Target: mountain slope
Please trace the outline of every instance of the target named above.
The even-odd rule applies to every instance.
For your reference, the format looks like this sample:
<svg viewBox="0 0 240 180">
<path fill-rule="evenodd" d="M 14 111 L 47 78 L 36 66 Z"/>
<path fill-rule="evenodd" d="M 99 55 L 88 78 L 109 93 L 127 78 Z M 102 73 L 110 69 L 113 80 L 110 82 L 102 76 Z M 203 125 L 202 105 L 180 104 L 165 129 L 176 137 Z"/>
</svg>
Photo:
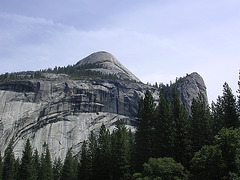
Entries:
<svg viewBox="0 0 240 180">
<path fill-rule="evenodd" d="M 91 68 L 88 70 L 94 71 L 98 71 L 104 74 L 107 74 L 116 75 L 119 79 L 140 82 L 140 80 L 126 68 L 112 55 L 109 53 L 102 51 L 100 51 L 92 54 L 81 60 L 76 64 L 76 66 L 80 66 L 88 64 L 93 64 L 98 65 L 101 67 L 99 68 Z"/>
<path fill-rule="evenodd" d="M 63 160 L 69 147 L 75 155 L 80 151 L 82 142 L 87 139 L 91 131 L 98 131 L 103 122 L 107 128 L 112 130 L 117 120 L 123 119 L 127 125 L 128 128 L 135 129 L 138 106 L 141 97 L 143 97 L 146 90 L 149 88 L 157 104 L 159 92 L 157 88 L 143 84 L 135 76 L 108 53 L 101 52 L 93 54 L 79 62 L 75 66 L 98 63 L 103 65 L 97 66 L 88 66 L 90 67 L 99 67 L 92 71 L 99 70 L 104 73 L 115 73 L 120 78 L 113 81 L 101 79 L 84 79 L 86 80 L 74 79 L 65 74 L 42 73 L 39 79 L 7 81 L 0 83 L 0 148 L 2 155 L 11 139 L 14 141 L 14 152 L 17 157 L 21 156 L 26 140 L 30 139 L 33 148 L 37 148 L 40 154 L 44 151 L 46 142 L 49 146 L 52 157 L 61 157 Z M 204 82 L 200 83 L 199 79 L 200 75 L 191 74 L 187 77 L 183 78 L 177 82 L 177 89 L 179 90 L 182 101 L 188 109 L 191 104 L 192 98 L 196 97 L 199 92 L 206 93 Z M 131 81 L 123 81 L 122 79 L 128 78 Z M 165 93 L 170 93 L 169 88 Z M 185 94 L 191 94 L 186 97 Z"/>
</svg>

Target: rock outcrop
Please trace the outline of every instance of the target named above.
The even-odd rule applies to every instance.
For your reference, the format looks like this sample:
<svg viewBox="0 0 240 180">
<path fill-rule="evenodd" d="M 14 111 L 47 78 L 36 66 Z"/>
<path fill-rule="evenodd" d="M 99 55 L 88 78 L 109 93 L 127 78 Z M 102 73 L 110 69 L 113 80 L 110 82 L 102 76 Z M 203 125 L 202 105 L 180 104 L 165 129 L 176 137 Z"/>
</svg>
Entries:
<svg viewBox="0 0 240 180">
<path fill-rule="evenodd" d="M 179 96 L 181 101 L 187 109 L 190 114 L 191 111 L 191 107 L 192 101 L 193 99 L 197 99 L 198 95 L 201 93 L 203 94 L 206 100 L 206 102 L 208 102 L 206 88 L 203 78 L 197 73 L 195 72 L 191 73 L 191 74 L 179 79 L 166 90 L 165 95 L 167 97 L 170 99 L 171 99 L 171 95 L 174 88 L 176 88 L 179 93 Z"/>
<path fill-rule="evenodd" d="M 45 78 L 20 81 L 12 81 L 0 83 L 0 148 L 2 155 L 11 139 L 14 141 L 14 152 L 17 157 L 21 156 L 26 140 L 30 139 L 32 147 L 37 149 L 41 154 L 47 143 L 52 156 L 64 158 L 69 147 L 75 155 L 80 151 L 82 141 L 87 139 L 91 131 L 98 131 L 103 122 L 112 131 L 117 120 L 123 119 L 128 128 L 135 129 L 139 99 L 144 96 L 145 90 L 150 89 L 157 104 L 158 98 L 158 89 L 144 84 L 129 71 L 118 62 L 111 54 L 104 52 L 99 52 L 91 55 L 76 64 L 77 67 L 82 64 L 101 63 L 103 68 L 97 70 L 106 73 L 114 73 L 121 79 L 116 81 L 104 80 L 75 80 L 64 74 L 60 74 L 44 73 Z M 193 97 L 194 99 L 200 91 L 206 95 L 206 88 L 202 79 L 196 72 L 176 82 L 176 86 L 180 93 L 181 99 L 184 105 L 189 108 Z M 128 78 L 131 81 L 123 81 Z M 171 88 L 167 92 L 169 95 Z"/>
<path fill-rule="evenodd" d="M 87 64 L 91 64 L 102 65 L 102 68 L 93 69 L 95 68 L 93 68 L 89 70 L 95 71 L 99 71 L 103 73 L 103 74 L 107 74 L 116 75 L 119 79 L 140 82 L 140 80 L 126 68 L 112 55 L 109 53 L 102 51 L 100 52 L 94 53 L 83 59 L 79 61 L 76 65 L 79 66 Z"/>
</svg>

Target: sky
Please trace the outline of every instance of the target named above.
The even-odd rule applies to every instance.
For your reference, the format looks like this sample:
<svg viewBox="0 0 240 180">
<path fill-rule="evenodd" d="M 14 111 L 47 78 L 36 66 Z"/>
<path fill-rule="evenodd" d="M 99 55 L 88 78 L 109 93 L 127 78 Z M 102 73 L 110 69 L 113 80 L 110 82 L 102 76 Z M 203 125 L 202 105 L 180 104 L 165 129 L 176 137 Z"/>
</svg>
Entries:
<svg viewBox="0 0 240 180">
<path fill-rule="evenodd" d="M 240 64 L 240 0 L 234 0 L 160 0 L 133 0 L 129 1 L 125 0 L 118 1 L 110 0 L 29 0 L 0 0 L 0 73 L 45 69 L 49 67 L 73 65 L 83 58 L 96 51 L 106 51 L 112 54 L 144 83 L 162 83 L 166 84 L 175 81 L 176 77 L 182 77 L 193 72 L 198 72 L 203 78 L 207 87 L 209 102 L 216 101 L 217 96 L 222 94 L 223 85 L 226 81 L 235 93 L 238 87 Z"/>
</svg>

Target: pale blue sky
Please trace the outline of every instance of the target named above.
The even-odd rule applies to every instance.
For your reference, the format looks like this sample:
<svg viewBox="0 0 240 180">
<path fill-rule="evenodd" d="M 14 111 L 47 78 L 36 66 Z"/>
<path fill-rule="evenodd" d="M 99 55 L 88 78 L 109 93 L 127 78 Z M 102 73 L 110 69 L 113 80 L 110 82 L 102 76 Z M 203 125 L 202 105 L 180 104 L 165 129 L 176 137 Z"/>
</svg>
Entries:
<svg viewBox="0 0 240 180">
<path fill-rule="evenodd" d="M 154 83 L 158 82 L 168 83 L 178 77 L 184 76 L 188 73 L 197 72 L 203 77 L 207 86 L 209 101 L 215 100 L 217 96 L 222 94 L 222 86 L 224 82 L 228 82 L 234 93 L 237 89 L 238 74 L 240 67 L 240 0 L 234 0 L 172 0 L 168 1 L 148 0 L 117 1 L 111 0 L 50 0 L 0 0 L 0 73 L 44 69 L 50 67 L 74 64 L 79 60 L 94 52 L 103 50 L 111 53 L 126 67 L 144 82 Z"/>
</svg>

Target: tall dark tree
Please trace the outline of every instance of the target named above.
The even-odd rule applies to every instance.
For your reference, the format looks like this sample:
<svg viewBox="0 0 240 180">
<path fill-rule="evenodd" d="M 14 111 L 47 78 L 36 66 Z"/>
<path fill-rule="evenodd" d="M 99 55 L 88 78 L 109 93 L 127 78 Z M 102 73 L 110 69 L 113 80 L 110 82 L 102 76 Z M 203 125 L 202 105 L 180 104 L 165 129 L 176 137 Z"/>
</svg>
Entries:
<svg viewBox="0 0 240 180">
<path fill-rule="evenodd" d="M 92 165 L 90 161 L 90 157 L 88 149 L 88 145 L 87 141 L 84 141 L 82 145 L 81 154 L 79 169 L 78 179 L 85 180 L 91 179 L 92 175 Z"/>
<path fill-rule="evenodd" d="M 0 180 L 2 180 L 2 175 L 3 169 L 3 165 L 1 153 L 0 154 Z"/>
<path fill-rule="evenodd" d="M 38 176 L 41 176 L 40 171 L 39 173 L 40 169 L 40 159 L 37 149 L 35 149 L 33 156 L 33 173 L 35 177 L 35 179 L 38 179 Z"/>
<path fill-rule="evenodd" d="M 14 163 L 14 178 L 15 180 L 19 180 L 20 178 L 20 167 L 21 165 L 20 160 L 21 159 L 17 158 Z"/>
<path fill-rule="evenodd" d="M 240 69 L 239 71 L 239 79 L 238 83 L 239 89 L 237 90 L 238 96 L 236 97 L 238 97 L 237 101 L 238 113 L 238 117 L 240 121 Z"/>
<path fill-rule="evenodd" d="M 131 149 L 129 138 L 129 134 L 123 122 L 121 121 L 119 121 L 116 127 L 116 130 L 113 131 L 112 136 L 112 151 L 113 171 L 113 179 L 122 180 L 126 179 L 130 179 L 132 172 L 130 172 L 131 168 L 130 167 L 131 153 L 130 147 Z"/>
<path fill-rule="evenodd" d="M 154 121 L 153 128 L 154 132 L 153 133 L 153 157 L 172 157 L 173 153 L 173 148 L 174 134 L 173 119 L 172 121 L 171 107 L 169 101 L 165 99 L 165 98 L 161 92 L 160 91 L 159 103 L 156 109 L 156 117 Z"/>
<path fill-rule="evenodd" d="M 58 157 L 58 158 L 54 160 L 53 167 L 53 180 L 60 180 L 61 176 L 61 172 L 62 168 L 63 164 L 62 166 L 62 161 L 60 157 Z"/>
<path fill-rule="evenodd" d="M 46 144 L 45 155 L 42 153 L 40 162 L 41 162 L 39 174 L 38 179 L 41 180 L 52 180 L 53 178 L 52 163 L 49 149 L 47 145 Z"/>
<path fill-rule="evenodd" d="M 93 131 L 92 131 L 89 138 L 88 150 L 89 160 L 89 178 L 91 179 L 95 179 L 96 175 L 96 163 L 97 147 L 97 140 L 96 136 Z"/>
<path fill-rule="evenodd" d="M 23 153 L 21 161 L 20 172 L 20 179 L 23 180 L 33 180 L 34 178 L 35 177 L 33 171 L 34 173 L 33 159 L 32 155 L 32 151 L 29 139 L 28 138 L 23 152 Z"/>
<path fill-rule="evenodd" d="M 213 127 L 212 119 L 210 114 L 210 110 L 207 102 L 203 94 L 199 94 L 199 95 L 198 99 L 194 99 L 192 103 L 191 110 L 191 131 L 192 149 L 193 152 L 200 150 L 203 145 L 207 145 L 211 144 L 213 140 L 213 136 L 214 136 L 212 131 Z"/>
<path fill-rule="evenodd" d="M 219 96 L 218 95 L 217 101 L 216 103 L 212 102 L 211 110 L 211 114 L 213 121 L 213 134 L 216 135 L 219 131 L 221 128 L 225 127 L 225 124 L 223 116 L 224 115 L 223 108 L 223 102 L 221 97 Z"/>
<path fill-rule="evenodd" d="M 194 156 L 191 161 L 191 170 L 193 178 L 192 179 L 200 180 L 205 179 L 218 180 L 222 178 L 225 174 L 225 170 L 226 166 L 223 159 L 221 150 L 220 150 L 218 146 L 209 145 L 205 145 L 198 151 L 194 154 Z"/>
<path fill-rule="evenodd" d="M 65 159 L 62 169 L 62 173 L 61 178 L 63 180 L 73 180 L 75 179 L 74 174 L 73 159 L 73 157 L 70 149 L 68 149 Z"/>
<path fill-rule="evenodd" d="M 109 130 L 107 130 L 104 124 L 102 124 L 99 135 L 98 139 L 97 156 L 96 160 L 97 166 L 96 165 L 97 171 L 96 176 L 97 174 L 97 179 L 110 179 L 112 166 L 111 159 L 111 138 Z"/>
<path fill-rule="evenodd" d="M 3 168 L 3 174 L 2 179 L 7 180 L 14 180 L 14 166 L 15 160 L 13 150 L 13 141 L 11 140 L 6 150 L 5 151 L 4 155 Z"/>
<path fill-rule="evenodd" d="M 177 162 L 181 162 L 186 168 L 188 165 L 188 163 L 191 158 L 191 152 L 190 148 L 191 143 L 190 136 L 190 120 L 189 115 L 185 107 L 181 104 L 178 93 L 176 89 L 173 90 L 172 99 L 172 104 L 171 102 L 172 108 L 172 114 L 175 131 L 174 138 L 174 157 Z"/>
<path fill-rule="evenodd" d="M 138 112 L 138 117 L 137 128 L 135 136 L 136 148 L 136 163 L 138 167 L 137 167 L 140 171 L 142 168 L 142 164 L 148 160 L 153 154 L 153 149 L 152 134 L 154 118 L 155 106 L 153 97 L 148 89 L 145 93 L 145 97 L 140 100 Z"/>
<path fill-rule="evenodd" d="M 238 173 L 236 174 L 240 175 L 240 128 L 236 128 L 234 129 L 232 128 L 228 129 L 224 128 L 220 130 L 217 136 L 215 136 L 215 144 L 219 146 L 219 148 L 222 152 L 223 159 L 225 163 L 226 167 L 226 173 L 232 172 L 233 173 Z"/>
<path fill-rule="evenodd" d="M 45 163 L 46 161 L 46 172 L 45 172 L 47 176 L 47 179 L 45 180 L 52 180 L 53 178 L 52 164 L 50 152 L 48 146 L 46 148 Z"/>
<path fill-rule="evenodd" d="M 223 115 L 226 129 L 231 127 L 235 128 L 239 127 L 239 122 L 237 110 L 236 99 L 234 95 L 233 94 L 231 89 L 227 83 L 224 83 L 223 88 L 223 94 L 222 98 L 223 100 L 223 110 L 224 114 Z"/>
</svg>

